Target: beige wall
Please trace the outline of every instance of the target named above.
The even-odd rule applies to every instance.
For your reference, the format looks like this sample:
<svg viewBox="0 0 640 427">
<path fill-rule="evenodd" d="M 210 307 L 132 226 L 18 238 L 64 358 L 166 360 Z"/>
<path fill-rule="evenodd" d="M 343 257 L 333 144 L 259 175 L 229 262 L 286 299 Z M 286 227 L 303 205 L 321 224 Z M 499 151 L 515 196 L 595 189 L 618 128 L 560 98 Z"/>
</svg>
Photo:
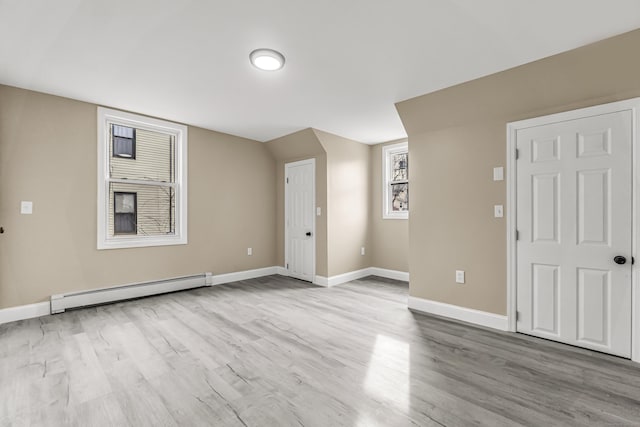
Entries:
<svg viewBox="0 0 640 427">
<path fill-rule="evenodd" d="M 328 277 L 366 268 L 371 266 L 371 252 L 369 219 L 370 195 L 370 147 L 366 145 L 332 134 L 318 130 L 314 131 L 327 154 L 327 193 L 328 249 Z M 361 255 L 361 247 L 365 247 L 365 256 Z"/>
<path fill-rule="evenodd" d="M 640 96 L 640 29 L 617 37 L 437 92 L 399 103 L 397 107 L 409 136 L 411 198 L 409 263 L 411 276 L 410 293 L 414 296 L 500 314 L 506 314 L 506 219 L 493 219 L 493 205 L 506 203 L 506 183 L 492 181 L 492 167 L 506 165 L 506 124 L 512 121 Z M 467 270 L 466 285 L 454 284 L 455 269 Z"/>
<path fill-rule="evenodd" d="M 6 229 L 0 236 L 0 308 L 45 301 L 51 294 L 211 271 L 215 274 L 270 266 L 274 265 L 276 194 L 274 188 L 276 165 L 265 144 L 189 126 L 189 245 L 96 251 L 97 183 L 97 121 L 95 105 L 0 85 L 0 225 Z M 19 215 L 20 200 L 34 201 L 33 215 Z M 246 247 L 253 247 L 253 256 L 246 256 Z"/>
<path fill-rule="evenodd" d="M 324 277 L 328 276 L 327 238 L 327 156 L 315 133 L 312 129 L 307 129 L 267 142 L 266 146 L 276 160 L 275 189 L 276 187 L 276 220 L 275 225 L 276 235 L 275 254 L 277 266 L 284 266 L 284 168 L 286 163 L 313 158 L 316 160 L 315 169 L 316 193 L 316 207 L 321 207 L 322 215 L 316 218 L 316 274 Z"/>
<path fill-rule="evenodd" d="M 371 178 L 370 182 L 371 192 L 370 219 L 371 265 L 375 267 L 400 271 L 409 272 L 409 221 L 405 219 L 383 219 L 383 179 L 382 146 L 407 141 L 403 139 L 382 144 L 373 145 L 370 150 L 371 166 Z M 410 183 L 410 210 L 412 210 L 412 187 Z M 411 169 L 413 161 L 409 158 L 409 168 Z"/>
<path fill-rule="evenodd" d="M 276 253 L 277 265 L 284 265 L 284 163 L 312 158 L 316 159 L 316 205 L 322 209 L 322 217 L 316 217 L 316 274 L 325 278 L 373 266 L 403 271 L 408 271 L 408 221 L 381 220 L 381 209 L 373 209 L 374 203 L 381 204 L 381 146 L 370 146 L 319 130 L 309 128 L 268 142 L 267 147 L 276 159 Z M 359 253 L 362 246 L 366 248 L 364 257 Z"/>
</svg>

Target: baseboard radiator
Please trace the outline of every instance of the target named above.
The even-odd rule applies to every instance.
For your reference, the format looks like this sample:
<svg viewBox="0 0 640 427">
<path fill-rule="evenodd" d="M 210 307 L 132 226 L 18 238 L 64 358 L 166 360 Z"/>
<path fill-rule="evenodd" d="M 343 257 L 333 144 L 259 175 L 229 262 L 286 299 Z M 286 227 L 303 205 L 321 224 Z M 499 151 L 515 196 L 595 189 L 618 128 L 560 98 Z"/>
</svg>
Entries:
<svg viewBox="0 0 640 427">
<path fill-rule="evenodd" d="M 209 272 L 201 274 L 141 283 L 130 284 L 119 286 L 53 295 L 51 297 L 51 314 L 61 313 L 68 309 L 90 306 L 138 298 L 142 297 L 212 285 L 212 273 Z"/>
</svg>

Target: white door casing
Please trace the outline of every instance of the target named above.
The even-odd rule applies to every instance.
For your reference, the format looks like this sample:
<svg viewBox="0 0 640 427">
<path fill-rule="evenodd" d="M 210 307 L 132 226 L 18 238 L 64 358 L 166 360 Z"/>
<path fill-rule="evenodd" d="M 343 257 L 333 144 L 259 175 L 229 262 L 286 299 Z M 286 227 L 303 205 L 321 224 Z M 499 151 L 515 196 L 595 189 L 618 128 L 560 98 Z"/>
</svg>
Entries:
<svg viewBox="0 0 640 427">
<path fill-rule="evenodd" d="M 301 161 L 285 164 L 285 267 L 289 276 L 310 282 L 314 282 L 315 270 L 315 158 Z"/>
</svg>

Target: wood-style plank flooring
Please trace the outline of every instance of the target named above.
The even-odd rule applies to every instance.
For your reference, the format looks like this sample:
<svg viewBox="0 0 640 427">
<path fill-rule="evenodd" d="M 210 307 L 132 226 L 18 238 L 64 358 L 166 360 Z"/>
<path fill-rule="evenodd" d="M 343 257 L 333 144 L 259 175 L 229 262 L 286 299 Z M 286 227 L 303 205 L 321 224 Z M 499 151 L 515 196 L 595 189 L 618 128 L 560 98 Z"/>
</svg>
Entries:
<svg viewBox="0 0 640 427">
<path fill-rule="evenodd" d="M 0 426 L 44 425 L 117 426 L 387 426 L 640 425 L 640 366 L 625 360 L 516 334 L 501 333 L 411 312 L 406 308 L 407 284 L 372 277 L 327 289 L 277 275 L 263 278 L 74 311 L 0 326 Z"/>
</svg>

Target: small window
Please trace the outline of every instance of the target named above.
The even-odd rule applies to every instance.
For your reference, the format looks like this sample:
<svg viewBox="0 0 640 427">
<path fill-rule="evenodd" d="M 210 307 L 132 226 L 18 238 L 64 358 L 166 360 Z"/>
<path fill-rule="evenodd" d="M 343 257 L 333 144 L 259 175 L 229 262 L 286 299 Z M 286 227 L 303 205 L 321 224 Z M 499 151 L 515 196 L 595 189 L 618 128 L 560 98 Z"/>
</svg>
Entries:
<svg viewBox="0 0 640 427">
<path fill-rule="evenodd" d="M 385 146 L 383 148 L 383 218 L 388 219 L 407 219 L 409 208 L 409 170 L 408 143 L 402 143 Z"/>
<path fill-rule="evenodd" d="M 135 153 L 136 135 L 135 128 L 113 124 L 111 126 L 112 148 L 112 155 L 115 157 L 128 158 L 135 159 Z"/>
<path fill-rule="evenodd" d="M 137 193 L 114 192 L 114 234 L 137 234 Z"/>
</svg>

